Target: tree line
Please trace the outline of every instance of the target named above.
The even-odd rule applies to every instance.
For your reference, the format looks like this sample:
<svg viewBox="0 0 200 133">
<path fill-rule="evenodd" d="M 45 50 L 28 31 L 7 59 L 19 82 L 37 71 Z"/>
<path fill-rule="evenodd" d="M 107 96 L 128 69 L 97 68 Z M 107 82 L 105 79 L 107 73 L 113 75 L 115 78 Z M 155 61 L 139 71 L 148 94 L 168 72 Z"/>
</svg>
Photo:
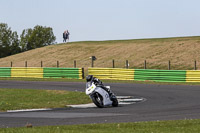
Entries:
<svg viewBox="0 0 200 133">
<path fill-rule="evenodd" d="M 50 27 L 43 26 L 37 25 L 32 29 L 31 28 L 25 29 L 22 32 L 20 36 L 19 37 L 16 31 L 12 31 L 10 27 L 5 23 L 0 23 L 0 58 L 8 56 L 22 52 L 37 48 L 53 44 L 55 44 L 56 37 L 54 36 L 53 29 Z"/>
</svg>

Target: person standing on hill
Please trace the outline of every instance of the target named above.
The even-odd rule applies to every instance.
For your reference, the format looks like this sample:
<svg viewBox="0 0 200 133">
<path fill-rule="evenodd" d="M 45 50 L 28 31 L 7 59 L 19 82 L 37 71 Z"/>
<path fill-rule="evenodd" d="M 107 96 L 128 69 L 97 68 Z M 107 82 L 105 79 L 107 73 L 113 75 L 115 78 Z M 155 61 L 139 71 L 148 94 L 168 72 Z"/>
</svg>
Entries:
<svg viewBox="0 0 200 133">
<path fill-rule="evenodd" d="M 69 43 L 69 36 L 70 34 L 68 30 L 66 32 L 66 41 L 67 39 Z"/>
<path fill-rule="evenodd" d="M 64 30 L 63 37 L 63 42 L 67 42 L 67 39 L 69 43 L 69 36 L 70 34 L 68 30 L 66 30 L 65 32 Z"/>
<path fill-rule="evenodd" d="M 64 31 L 63 36 L 63 42 L 66 42 L 67 37 L 67 33 L 68 32 Z"/>
</svg>

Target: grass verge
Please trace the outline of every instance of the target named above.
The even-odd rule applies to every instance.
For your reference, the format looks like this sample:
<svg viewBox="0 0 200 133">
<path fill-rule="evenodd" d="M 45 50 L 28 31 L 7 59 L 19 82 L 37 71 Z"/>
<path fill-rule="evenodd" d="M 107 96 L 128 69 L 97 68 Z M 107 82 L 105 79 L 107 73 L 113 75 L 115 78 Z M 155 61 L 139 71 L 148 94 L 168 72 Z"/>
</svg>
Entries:
<svg viewBox="0 0 200 133">
<path fill-rule="evenodd" d="M 173 121 L 161 121 L 147 122 L 127 123 L 104 124 L 98 124 L 78 125 L 56 126 L 46 126 L 42 127 L 24 128 L 26 127 L 20 128 L 4 128 L 0 129 L 0 132 L 5 133 L 55 133 L 196 133 L 200 132 L 200 128 L 199 123 L 200 125 L 200 120 L 177 120 Z"/>
<path fill-rule="evenodd" d="M 162 82 L 146 81 L 138 81 L 122 80 L 104 80 L 106 79 L 102 80 L 104 84 L 105 83 L 126 83 L 141 84 L 158 84 L 173 85 L 200 85 L 200 82 Z M 6 80 L 21 81 L 42 81 L 57 82 L 86 82 L 85 79 L 73 79 L 57 78 L 0 78 L 0 80 Z"/>
<path fill-rule="evenodd" d="M 13 81 L 11 80 L 16 81 L 53 81 L 58 82 L 56 81 L 61 82 L 85 82 L 85 79 L 74 79 L 60 78 L 6 78 L 0 77 L 0 80 L 9 80 Z"/>
<path fill-rule="evenodd" d="M 0 89 L 0 111 L 12 110 L 23 109 L 43 108 L 59 108 L 66 107 L 66 105 L 75 104 L 79 104 L 90 103 L 91 101 L 87 95 L 84 94 L 86 93 L 80 92 L 75 92 L 60 90 L 43 90 L 23 89 L 7 89 L 4 88 Z"/>
</svg>

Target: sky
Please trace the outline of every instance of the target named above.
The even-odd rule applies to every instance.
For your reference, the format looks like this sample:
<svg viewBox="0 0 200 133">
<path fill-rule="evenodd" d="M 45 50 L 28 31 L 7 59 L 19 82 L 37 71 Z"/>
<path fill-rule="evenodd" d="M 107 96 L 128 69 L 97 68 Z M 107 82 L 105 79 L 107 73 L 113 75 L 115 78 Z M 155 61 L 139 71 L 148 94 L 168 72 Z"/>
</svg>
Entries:
<svg viewBox="0 0 200 133">
<path fill-rule="evenodd" d="M 70 42 L 79 41 L 85 41 L 118 40 L 134 39 L 147 38 L 177 37 L 184 36 L 200 36 L 200 0 L 0 0 L 0 23 L 7 23 L 9 27 L 11 27 L 12 31 L 17 31 L 18 35 L 20 35 L 24 29 L 33 28 L 37 25 L 52 27 L 57 43 L 62 43 L 63 40 L 62 35 L 66 29 L 70 32 Z"/>
</svg>

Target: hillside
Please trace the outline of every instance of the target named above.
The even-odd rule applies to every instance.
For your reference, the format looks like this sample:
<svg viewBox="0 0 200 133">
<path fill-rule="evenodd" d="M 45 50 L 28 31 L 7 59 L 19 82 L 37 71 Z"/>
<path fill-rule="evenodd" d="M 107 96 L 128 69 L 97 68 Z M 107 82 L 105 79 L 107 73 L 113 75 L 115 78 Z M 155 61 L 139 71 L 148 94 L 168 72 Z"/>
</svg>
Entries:
<svg viewBox="0 0 200 133">
<path fill-rule="evenodd" d="M 0 58 L 0 67 L 10 67 L 12 60 L 13 64 L 13 67 L 25 67 L 25 61 L 29 62 L 28 63 L 28 67 L 41 67 L 41 61 L 43 61 L 43 67 L 56 67 L 58 60 L 60 67 L 73 67 L 74 60 L 78 61 L 77 62 L 77 67 L 84 67 L 86 68 L 91 66 L 91 59 L 89 58 L 93 55 L 97 57 L 97 59 L 94 64 L 95 67 L 112 67 L 112 60 L 115 59 L 115 67 L 120 68 L 125 68 L 125 61 L 129 59 L 130 68 L 144 68 L 144 60 L 148 61 L 147 62 L 147 68 L 158 69 L 167 69 L 169 59 L 171 62 L 171 69 L 193 69 L 195 59 L 197 62 L 197 68 L 200 69 L 200 36 L 196 37 L 186 37 L 170 38 L 148 39 L 125 40 L 107 41 L 95 41 L 75 42 L 64 44 L 60 44 L 48 46 L 32 50 L 4 58 Z"/>
</svg>

